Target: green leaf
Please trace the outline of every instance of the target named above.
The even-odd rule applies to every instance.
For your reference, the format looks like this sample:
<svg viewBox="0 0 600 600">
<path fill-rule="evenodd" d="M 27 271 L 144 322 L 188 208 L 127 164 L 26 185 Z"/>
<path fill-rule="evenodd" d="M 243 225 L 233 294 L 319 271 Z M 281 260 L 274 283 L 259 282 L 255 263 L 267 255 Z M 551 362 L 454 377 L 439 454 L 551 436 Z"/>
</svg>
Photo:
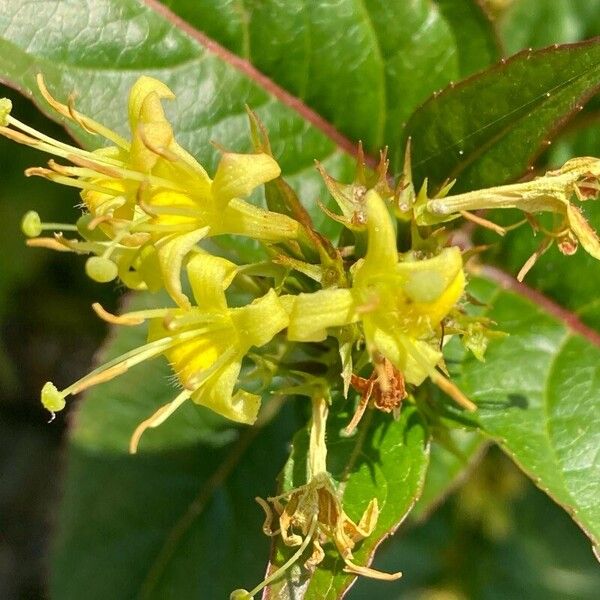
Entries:
<svg viewBox="0 0 600 600">
<path fill-rule="evenodd" d="M 555 43 L 565 43 L 574 42 L 595 36 L 600 30 L 600 0 L 515 0 L 501 16 L 499 23 L 499 31 L 510 54 L 527 47 L 540 48 Z"/>
<path fill-rule="evenodd" d="M 511 335 L 502 341 L 490 343 L 485 366 L 456 347 L 449 361 L 458 385 L 479 407 L 473 418 L 483 433 L 496 441 L 536 484 L 568 511 L 596 546 L 600 540 L 600 482 L 597 476 L 599 467 L 597 450 L 600 439 L 600 415 L 598 402 L 600 386 L 600 336 L 573 321 L 569 327 L 560 317 L 562 312 L 541 297 L 534 296 L 529 300 L 480 278 L 472 282 L 470 290 L 478 299 L 490 305 L 489 316 Z M 578 335 L 574 327 L 589 337 Z M 495 272 L 490 269 L 488 273 L 493 277 Z"/>
<path fill-rule="evenodd" d="M 515 179 L 524 173 L 545 142 L 551 138 L 561 123 L 594 93 L 600 84 L 600 38 L 588 42 L 551 48 L 535 52 L 525 51 L 514 56 L 506 61 L 445 90 L 436 97 L 432 98 L 413 114 L 407 126 L 406 134 L 412 137 L 412 153 L 415 182 L 422 182 L 426 176 L 435 189 L 447 179 L 457 178 L 456 192 L 502 184 Z"/>
<path fill-rule="evenodd" d="M 461 78 L 483 69 L 501 59 L 500 43 L 489 17 L 478 0 L 435 0 L 444 18 L 449 24 L 456 39 Z"/>
<path fill-rule="evenodd" d="M 429 463 L 424 486 L 421 495 L 410 514 L 411 518 L 420 522 L 427 519 L 438 506 L 443 503 L 447 496 L 469 476 L 470 472 L 484 454 L 487 445 L 480 434 L 474 431 L 456 429 L 437 433 L 438 437 L 434 436 L 431 445 Z"/>
<path fill-rule="evenodd" d="M 594 600 L 600 585 L 600 571 L 586 537 L 572 525 L 568 516 L 544 494 L 537 490 L 505 460 L 499 460 L 498 452 L 490 451 L 465 484 L 437 511 L 424 523 L 410 529 L 403 529 L 383 546 L 378 554 L 380 567 L 390 569 L 399 563 L 406 565 L 404 578 L 392 583 L 361 579 L 352 590 L 353 600 L 380 598 L 392 600 L 413 600 L 417 598 L 471 598 L 479 600 L 503 600 L 509 598 L 526 598 L 532 600 Z"/>
<path fill-rule="evenodd" d="M 401 131 L 412 111 L 434 91 L 470 72 L 491 65 L 498 57 L 498 50 L 491 23 L 474 0 L 390 2 L 385 0 L 342 0 L 335 3 L 289 0 L 283 3 L 276 0 L 248 0 L 243 5 L 225 0 L 210 0 L 199 3 L 192 0 L 168 0 L 163 2 L 189 23 L 239 56 L 247 60 L 259 70 L 321 115 L 352 140 L 362 140 L 369 151 L 374 152 L 389 144 L 391 158 L 403 152 L 400 142 Z"/>
<path fill-rule="evenodd" d="M 331 416 L 328 425 L 328 469 L 343 491 L 343 508 L 350 518 L 358 523 L 371 498 L 378 498 L 380 512 L 376 527 L 372 534 L 360 543 L 354 553 L 355 564 L 364 565 L 370 564 L 376 549 L 383 540 L 396 530 L 421 493 L 428 462 L 428 436 L 425 424 L 414 407 L 403 407 L 399 421 L 394 421 L 380 412 L 370 411 L 365 417 L 356 434 L 351 438 L 340 436 L 340 430 L 349 422 L 350 415 L 339 413 Z M 344 563 L 337 551 L 329 544 L 324 547 L 326 557 L 318 569 L 311 573 L 297 564 L 288 574 L 271 585 L 265 597 L 272 600 L 300 598 L 307 600 L 325 600 L 343 597 L 357 577 L 343 572 Z M 308 432 L 305 428 L 294 438 L 292 453 L 282 475 L 284 491 L 306 484 L 306 457 L 308 445 Z M 281 565 L 295 551 L 276 541 L 274 565 Z M 299 562 L 308 558 L 308 552 Z"/>
</svg>

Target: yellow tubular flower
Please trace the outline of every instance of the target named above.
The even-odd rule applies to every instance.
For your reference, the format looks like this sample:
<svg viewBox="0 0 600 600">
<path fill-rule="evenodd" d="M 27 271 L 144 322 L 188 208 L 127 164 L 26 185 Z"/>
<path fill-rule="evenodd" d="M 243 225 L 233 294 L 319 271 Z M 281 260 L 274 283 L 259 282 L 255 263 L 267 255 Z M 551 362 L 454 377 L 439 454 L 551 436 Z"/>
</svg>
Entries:
<svg viewBox="0 0 600 600">
<path fill-rule="evenodd" d="M 168 358 L 177 377 L 184 390 L 175 400 L 164 406 L 138 426 L 131 439 L 131 451 L 135 452 L 142 433 L 148 428 L 158 426 L 184 402 L 189 399 L 237 422 L 251 424 L 255 422 L 260 405 L 260 397 L 241 389 L 235 390 L 243 359 L 250 348 L 263 346 L 288 324 L 287 313 L 273 290 L 245 307 L 229 308 L 226 301 L 225 291 L 235 276 L 238 267 L 224 259 L 205 254 L 198 254 L 187 264 L 187 271 L 197 305 L 189 309 L 170 308 L 134 312 L 119 316 L 110 315 L 98 305 L 93 306 L 97 313 L 112 324 L 137 325 L 150 320 L 148 343 L 100 367 L 61 392 L 52 383 L 47 383 L 42 390 L 42 404 L 53 413 L 64 408 L 65 398 L 123 373 L 136 364 L 162 354 Z"/>
<path fill-rule="evenodd" d="M 30 168 L 26 174 L 40 176 L 81 190 L 81 196 L 90 216 L 81 232 L 88 242 L 58 239 L 58 244 L 82 252 L 98 253 L 103 261 L 123 262 L 123 252 L 127 257 L 127 264 L 118 266 L 126 284 L 132 287 L 156 287 L 155 282 L 146 280 L 143 261 L 154 261 L 159 267 L 165 288 L 180 306 L 189 308 L 190 304 L 181 287 L 180 271 L 189 254 L 203 237 L 224 234 L 242 235 L 267 242 L 280 242 L 297 238 L 300 225 L 291 218 L 256 207 L 242 200 L 257 187 L 279 176 L 280 168 L 276 161 L 266 153 L 246 154 L 224 153 L 212 180 L 202 166 L 175 141 L 172 128 L 165 115 L 161 102 L 175 96 L 163 82 L 146 76 L 140 77 L 130 91 L 128 106 L 131 141 L 126 140 L 111 130 L 77 112 L 70 103 L 65 105 L 55 100 L 48 91 L 40 75 L 38 83 L 43 96 L 56 111 L 77 123 L 88 132 L 101 135 L 111 142 L 111 146 L 90 152 L 53 140 L 22 123 L 10 115 L 10 102 L 0 101 L 0 134 L 13 140 L 36 148 L 69 161 L 69 166 L 60 165 L 51 160 L 48 168 Z M 29 244 L 50 247 L 57 247 L 55 239 L 48 238 Z M 101 271 L 100 280 L 106 279 L 107 270 L 91 266 L 90 275 Z M 137 279 L 131 276 L 132 270 L 140 273 Z"/>
<path fill-rule="evenodd" d="M 367 214 L 368 248 L 365 258 L 356 266 L 352 288 L 321 290 L 311 294 L 301 294 L 294 299 L 290 313 L 289 339 L 299 341 L 322 341 L 328 334 L 328 328 L 361 322 L 368 349 L 375 362 L 378 355 L 387 358 L 403 375 L 406 382 L 419 386 L 428 375 L 443 387 L 441 374 L 434 369 L 442 361 L 440 324 L 460 299 L 464 290 L 465 280 L 461 255 L 458 248 L 445 248 L 434 258 L 420 259 L 411 253 L 398 257 L 393 223 L 384 202 L 376 192 L 371 189 L 365 199 Z M 473 405 L 461 395 L 459 402 L 471 409 Z"/>
</svg>

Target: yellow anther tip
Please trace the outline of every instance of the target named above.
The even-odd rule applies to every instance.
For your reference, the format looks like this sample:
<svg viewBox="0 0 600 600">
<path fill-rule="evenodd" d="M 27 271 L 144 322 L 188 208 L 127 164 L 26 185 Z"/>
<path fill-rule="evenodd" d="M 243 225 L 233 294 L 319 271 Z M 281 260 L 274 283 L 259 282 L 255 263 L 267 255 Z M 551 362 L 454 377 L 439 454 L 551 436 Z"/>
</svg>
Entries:
<svg viewBox="0 0 600 600">
<path fill-rule="evenodd" d="M 40 217 L 38 213 L 34 211 L 30 210 L 23 217 L 21 223 L 21 230 L 27 237 L 32 238 L 38 237 L 42 231 L 42 225 Z"/>
<path fill-rule="evenodd" d="M 106 283 L 114 280 L 118 274 L 118 269 L 117 265 L 107 258 L 93 256 L 87 259 L 85 266 L 85 270 L 88 276 L 93 280 L 100 283 Z"/>
<path fill-rule="evenodd" d="M 0 98 L 0 126 L 8 126 L 8 117 L 12 109 L 12 103 L 10 99 L 6 98 Z"/>
<path fill-rule="evenodd" d="M 48 410 L 53 413 L 61 411 L 65 407 L 66 403 L 64 397 L 52 382 L 48 382 L 42 387 L 41 396 L 42 405 Z"/>
</svg>

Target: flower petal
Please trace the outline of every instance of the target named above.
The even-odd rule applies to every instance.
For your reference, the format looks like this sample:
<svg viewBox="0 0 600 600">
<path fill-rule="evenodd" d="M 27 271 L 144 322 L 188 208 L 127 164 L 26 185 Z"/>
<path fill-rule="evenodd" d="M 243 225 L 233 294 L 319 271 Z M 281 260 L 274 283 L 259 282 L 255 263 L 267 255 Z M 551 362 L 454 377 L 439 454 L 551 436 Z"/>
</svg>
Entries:
<svg viewBox="0 0 600 600">
<path fill-rule="evenodd" d="M 357 321 L 358 317 L 355 311 L 355 303 L 351 291 L 347 289 L 328 289 L 310 293 L 302 293 L 296 296 L 290 312 L 290 320 L 288 328 L 288 338 L 293 341 L 323 341 L 327 336 L 327 328 L 345 325 Z"/>
<path fill-rule="evenodd" d="M 375 275 L 388 272 L 395 267 L 398 258 L 396 243 L 396 234 L 391 217 L 385 204 L 377 192 L 370 190 L 366 195 L 365 199 L 367 210 L 368 249 L 364 261 L 355 274 L 355 284 L 359 286 L 367 283 L 368 279 Z"/>
<path fill-rule="evenodd" d="M 246 154 L 224 153 L 219 163 L 212 185 L 212 189 L 215 202 L 221 206 L 225 206 L 232 198 L 245 198 L 259 185 L 277 178 L 281 172 L 279 165 L 272 157 L 264 153 L 252 154 Z"/>
<path fill-rule="evenodd" d="M 584 217 L 579 209 L 571 204 L 567 204 L 567 216 L 569 223 L 571 229 L 576 236 L 583 247 L 591 256 L 600 261 L 600 240 L 597 234 Z"/>
<path fill-rule="evenodd" d="M 131 130 L 135 130 L 141 117 L 141 113 L 145 110 L 145 117 L 155 121 L 165 120 L 164 113 L 160 104 L 160 99 L 174 99 L 175 95 L 167 85 L 156 79 L 146 76 L 140 76 L 132 87 L 129 95 L 128 106 L 128 113 Z M 143 107 L 149 97 L 155 98 L 151 105 L 147 105 L 145 109 Z"/>
<path fill-rule="evenodd" d="M 158 257 L 165 288 L 176 303 L 183 308 L 189 308 L 191 305 L 187 296 L 183 293 L 180 274 L 184 260 L 197 243 L 206 236 L 210 228 L 205 227 L 185 234 L 176 234 L 166 237 L 156 244 Z"/>
<path fill-rule="evenodd" d="M 237 272 L 238 268 L 235 264 L 223 258 L 202 253 L 192 257 L 187 266 L 187 273 L 197 305 L 204 312 L 227 312 L 227 304 L 224 290 L 230 285 Z"/>
<path fill-rule="evenodd" d="M 405 312 L 411 316 L 411 320 L 416 326 L 415 333 L 420 328 L 418 323 L 426 320 L 429 327 L 436 327 L 441 321 L 452 309 L 460 298 L 464 290 L 465 280 L 463 269 L 462 255 L 457 247 L 443 249 L 441 253 L 431 259 L 401 262 L 396 267 L 396 272 L 403 278 L 402 290 L 409 300 Z"/>
<path fill-rule="evenodd" d="M 225 366 L 213 377 L 207 381 L 192 394 L 192 400 L 198 404 L 202 405 L 227 418 L 237 422 L 251 424 L 255 422 L 261 402 L 260 396 L 239 389 L 234 395 L 233 390 L 238 378 L 241 367 L 241 361 L 232 361 Z"/>
<path fill-rule="evenodd" d="M 236 309 L 231 309 L 231 317 L 244 349 L 244 353 L 252 346 L 260 347 L 269 342 L 279 332 L 288 326 L 289 319 L 288 315 L 274 290 L 270 289 L 268 293 L 246 306 Z"/>
<path fill-rule="evenodd" d="M 265 210 L 238 199 L 232 199 L 222 213 L 221 232 L 237 235 L 243 235 L 255 239 L 271 242 L 279 242 L 298 238 L 300 225 L 297 221 L 285 215 Z"/>
</svg>

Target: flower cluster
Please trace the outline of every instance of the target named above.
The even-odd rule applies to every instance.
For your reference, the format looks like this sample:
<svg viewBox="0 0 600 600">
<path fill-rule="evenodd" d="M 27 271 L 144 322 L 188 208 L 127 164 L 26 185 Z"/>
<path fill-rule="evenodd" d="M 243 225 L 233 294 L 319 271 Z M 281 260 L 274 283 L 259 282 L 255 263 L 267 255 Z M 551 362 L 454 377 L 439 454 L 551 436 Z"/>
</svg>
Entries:
<svg viewBox="0 0 600 600">
<path fill-rule="evenodd" d="M 161 356 L 168 360 L 182 391 L 141 423 L 132 434 L 130 450 L 136 452 L 143 432 L 164 422 L 183 402 L 194 402 L 238 423 L 253 424 L 258 417 L 264 385 L 259 367 L 240 378 L 246 364 L 267 361 L 286 384 L 281 393 L 309 396 L 314 404 L 306 485 L 260 502 L 267 513 L 266 532 L 276 517 L 284 544 L 298 547 L 295 560 L 312 544 L 306 566 L 313 569 L 323 558 L 322 544 L 333 541 L 351 573 L 390 579 L 400 576 L 380 573 L 352 561 L 352 547 L 374 530 L 378 515 L 377 499 L 373 499 L 357 524 L 345 514 L 335 483 L 327 470 L 325 428 L 332 388 L 341 387 L 345 401 L 357 400 L 356 411 L 346 430 L 351 435 L 368 407 L 397 414 L 403 401 L 413 401 L 414 391 L 428 378 L 467 411 L 477 407 L 447 378 L 442 346 L 454 334 L 481 360 L 491 332 L 489 321 L 465 314 L 465 256 L 439 224 L 460 216 L 489 223 L 469 211 L 497 207 L 516 207 L 526 212 L 533 226 L 543 230 L 532 214 L 548 210 L 559 218 L 555 228 L 543 233 L 566 253 L 573 253 L 578 242 L 591 254 L 600 259 L 600 241 L 571 200 L 597 197 L 600 186 L 600 160 L 581 158 L 530 182 L 448 197 L 450 184 L 429 199 L 426 184 L 417 195 L 412 184 L 409 147 L 402 177 L 392 188 L 384 152 L 376 172 L 369 171 L 360 155 L 354 183 L 337 182 L 319 167 L 341 214 L 322 209 L 346 228 L 345 244 L 337 247 L 318 232 L 291 188 L 284 182 L 261 123 L 249 113 L 255 152 L 242 154 L 224 151 L 213 177 L 177 143 L 161 102 L 174 97 L 167 85 L 143 76 L 131 88 L 128 105 L 129 139 L 125 138 L 77 111 L 71 98 L 66 105 L 55 100 L 38 75 L 41 94 L 56 111 L 89 132 L 104 137 L 109 145 L 90 152 L 52 139 L 12 117 L 10 101 L 0 100 L 0 135 L 53 155 L 46 168 L 31 168 L 27 172 L 80 190 L 83 213 L 75 224 L 43 223 L 37 213 L 27 212 L 21 225 L 30 245 L 88 255 L 85 272 L 98 283 L 118 279 L 131 290 L 167 291 L 170 306 L 115 315 L 94 304 L 98 316 L 117 326 L 148 326 L 147 343 L 102 365 L 62 391 L 48 381 L 42 391 L 42 403 L 52 414 L 63 409 L 67 397 L 120 375 L 141 362 Z M 215 249 L 224 235 L 240 236 L 263 246 L 262 259 L 254 264 L 239 264 Z M 322 379 L 305 366 L 307 361 L 282 360 L 282 347 L 299 349 L 297 354 L 340 374 L 336 381 Z M 262 185 L 267 186 L 268 209 L 247 199 Z M 411 242 L 398 251 L 400 231 Z M 44 230 L 54 230 L 53 236 L 40 237 Z M 251 597 L 250 593 L 239 590 L 236 597 Z"/>
</svg>

